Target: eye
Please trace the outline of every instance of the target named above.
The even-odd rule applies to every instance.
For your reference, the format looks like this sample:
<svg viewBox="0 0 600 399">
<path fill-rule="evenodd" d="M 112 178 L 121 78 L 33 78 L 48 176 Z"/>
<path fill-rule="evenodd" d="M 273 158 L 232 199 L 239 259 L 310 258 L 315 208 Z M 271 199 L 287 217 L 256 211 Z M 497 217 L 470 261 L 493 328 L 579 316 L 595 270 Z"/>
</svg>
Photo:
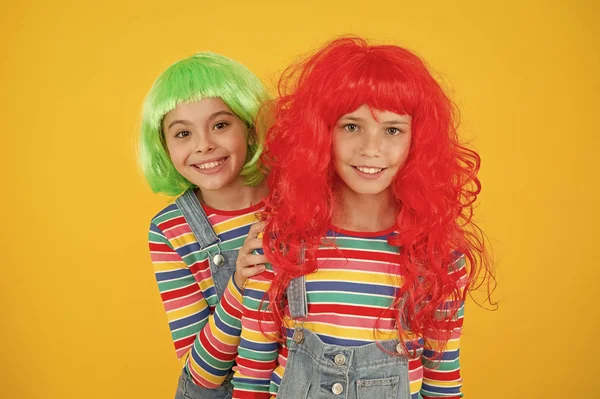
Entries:
<svg viewBox="0 0 600 399">
<path fill-rule="evenodd" d="M 227 122 L 219 122 L 214 125 L 213 130 L 221 130 L 229 126 L 229 123 Z"/>
<path fill-rule="evenodd" d="M 402 133 L 400 129 L 393 127 L 391 127 L 386 129 L 386 134 L 390 135 L 395 136 L 401 133 Z"/>
<path fill-rule="evenodd" d="M 347 124 L 343 126 L 344 130 L 348 131 L 349 132 L 355 132 L 359 130 L 359 129 L 358 125 L 354 124 Z"/>
<path fill-rule="evenodd" d="M 174 137 L 179 138 L 184 138 L 189 136 L 192 134 L 188 131 L 179 131 L 181 132 L 177 132 Z"/>
</svg>

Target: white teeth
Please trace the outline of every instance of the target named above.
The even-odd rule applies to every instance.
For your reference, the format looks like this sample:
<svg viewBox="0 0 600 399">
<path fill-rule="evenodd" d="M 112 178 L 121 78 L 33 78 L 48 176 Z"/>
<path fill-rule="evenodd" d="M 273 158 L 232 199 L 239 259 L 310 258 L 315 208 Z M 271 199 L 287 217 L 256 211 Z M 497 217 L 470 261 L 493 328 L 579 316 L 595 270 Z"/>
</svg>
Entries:
<svg viewBox="0 0 600 399">
<path fill-rule="evenodd" d="M 221 159 L 223 160 L 209 162 L 197 165 L 195 166 L 199 169 L 209 169 L 214 168 L 224 163 L 225 161 L 225 159 Z"/>
<path fill-rule="evenodd" d="M 378 173 L 383 169 L 381 168 L 370 168 L 360 167 L 356 167 L 358 170 L 364 173 L 369 174 L 374 174 Z"/>
</svg>

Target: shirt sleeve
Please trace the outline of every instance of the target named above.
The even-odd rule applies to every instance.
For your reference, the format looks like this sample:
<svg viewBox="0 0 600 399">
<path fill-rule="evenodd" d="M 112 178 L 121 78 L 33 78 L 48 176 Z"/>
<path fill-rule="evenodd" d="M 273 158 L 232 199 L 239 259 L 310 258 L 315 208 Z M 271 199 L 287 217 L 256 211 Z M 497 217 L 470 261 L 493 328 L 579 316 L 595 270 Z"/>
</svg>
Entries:
<svg viewBox="0 0 600 399">
<path fill-rule="evenodd" d="M 162 231 L 154 223 L 150 225 L 149 238 L 149 246 L 153 267 L 161 298 L 166 312 L 170 330 L 178 359 L 186 366 L 191 377 L 197 385 L 214 389 L 222 384 L 234 363 L 241 332 L 242 293 L 231 278 L 221 299 L 212 312 L 194 276 Z"/>
<path fill-rule="evenodd" d="M 424 399 L 437 398 L 461 398 L 463 395 L 461 391 L 462 383 L 459 358 L 460 344 L 464 314 L 464 301 L 449 298 L 444 305 L 437 311 L 444 313 L 446 309 L 458 307 L 456 315 L 447 322 L 447 329 L 441 333 L 431 332 L 424 337 L 425 345 L 422 357 L 423 365 L 423 380 L 421 394 Z M 464 254 L 452 263 L 448 273 L 457 281 L 460 290 L 464 289 L 467 278 Z M 450 338 L 442 350 L 439 341 L 442 333 L 446 333 L 450 332 Z"/>
<path fill-rule="evenodd" d="M 267 263 L 267 268 L 263 273 L 248 279 L 244 286 L 242 327 L 241 338 L 237 356 L 233 382 L 234 388 L 233 399 L 246 399 L 251 398 L 268 399 L 271 395 L 269 391 L 271 376 L 277 365 L 278 350 L 280 346 L 277 340 L 279 333 L 272 319 L 272 314 L 268 307 L 269 303 L 266 294 L 273 277 L 273 271 Z M 263 313 L 261 322 L 259 324 L 259 307 Z"/>
</svg>

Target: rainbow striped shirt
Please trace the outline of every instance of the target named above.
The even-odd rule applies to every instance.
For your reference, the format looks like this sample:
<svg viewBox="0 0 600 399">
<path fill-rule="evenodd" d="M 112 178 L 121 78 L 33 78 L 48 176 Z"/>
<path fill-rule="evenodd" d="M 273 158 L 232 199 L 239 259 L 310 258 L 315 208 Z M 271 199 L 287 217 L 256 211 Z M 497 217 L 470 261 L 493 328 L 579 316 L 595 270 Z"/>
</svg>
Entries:
<svg viewBox="0 0 600 399">
<path fill-rule="evenodd" d="M 329 231 L 325 239 L 334 245 L 321 246 L 317 252 L 317 271 L 306 276 L 306 288 L 308 305 L 308 314 L 303 327 L 317 334 L 324 343 L 345 346 L 358 346 L 381 340 L 398 339 L 398 334 L 395 325 L 394 311 L 391 306 L 395 298 L 395 291 L 402 286 L 402 278 L 397 261 L 398 247 L 388 245 L 387 238 L 392 230 L 376 233 L 358 233 L 336 229 L 336 233 Z M 274 324 L 263 320 L 259 326 L 257 311 L 264 297 L 263 310 L 268 303 L 265 294 L 275 273 L 269 264 L 267 270 L 259 275 L 247 280 L 244 290 L 241 340 L 234 370 L 234 399 L 276 397 L 279 385 L 284 375 L 287 358 L 287 347 L 279 345 L 276 341 L 265 336 L 275 337 L 279 334 Z M 460 308 L 452 327 L 452 335 L 443 352 L 439 354 L 430 348 L 436 348 L 434 337 L 415 337 L 407 346 L 423 348 L 422 355 L 409 360 L 409 378 L 411 399 L 434 397 L 455 398 L 461 397 L 461 381 L 459 361 L 459 341 L 465 304 L 460 303 Z M 464 256 L 456 259 L 449 269 L 451 275 L 463 287 L 467 277 Z M 293 333 L 293 323 L 286 308 L 285 322 L 288 347 Z"/>
<path fill-rule="evenodd" d="M 149 247 L 155 275 L 161 297 L 166 313 L 177 356 L 196 384 L 209 388 L 214 388 L 221 385 L 234 363 L 240 338 L 242 307 L 242 292 L 231 277 L 220 301 L 215 290 L 208 259 L 209 252 L 201 249 L 182 213 L 176 204 L 171 204 L 155 216 L 151 222 L 149 234 Z M 239 250 L 242 246 L 252 223 L 257 222 L 256 213 L 265 208 L 262 202 L 249 208 L 237 211 L 219 211 L 203 206 L 205 212 L 215 232 L 221 240 L 220 246 L 221 250 Z"/>
</svg>

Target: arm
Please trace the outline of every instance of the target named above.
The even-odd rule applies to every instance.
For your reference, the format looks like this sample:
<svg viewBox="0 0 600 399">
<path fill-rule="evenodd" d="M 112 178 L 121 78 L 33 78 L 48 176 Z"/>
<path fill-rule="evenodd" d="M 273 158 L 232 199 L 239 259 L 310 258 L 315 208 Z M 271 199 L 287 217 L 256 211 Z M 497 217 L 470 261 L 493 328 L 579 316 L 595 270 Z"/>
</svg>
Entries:
<svg viewBox="0 0 600 399">
<path fill-rule="evenodd" d="M 450 298 L 446 302 L 446 306 L 458 306 L 458 310 L 454 318 L 447 322 L 446 334 L 450 330 L 450 338 L 444 348 L 440 349 L 439 343 L 440 333 L 431 332 L 425 336 L 425 348 L 422 356 L 423 366 L 423 380 L 421 394 L 424 399 L 435 398 L 461 398 L 463 395 L 461 391 L 462 383 L 459 358 L 460 346 L 460 337 L 462 330 L 464 311 L 464 300 L 457 301 Z M 449 274 L 458 282 L 459 289 L 463 290 L 467 276 L 464 255 L 452 263 Z M 445 312 L 441 308 L 438 312 Z"/>
<path fill-rule="evenodd" d="M 270 397 L 269 388 L 272 373 L 277 365 L 279 344 L 276 340 L 279 334 L 270 316 L 271 312 L 267 310 L 268 302 L 265 295 L 273 276 L 273 270 L 269 266 L 265 272 L 253 278 L 248 279 L 244 288 L 242 326 L 241 340 L 238 350 L 237 364 L 234 368 L 235 373 L 233 380 L 234 390 L 233 399 L 244 399 L 251 398 L 266 399 Z M 259 326 L 259 306 L 264 314 Z"/>
<path fill-rule="evenodd" d="M 220 301 L 212 314 L 199 286 L 190 270 L 157 225 L 151 223 L 149 235 L 149 244 L 153 266 L 161 297 L 167 316 L 172 337 L 178 359 L 186 364 L 191 377 L 197 385 L 212 388 L 220 386 L 231 368 L 235 359 L 241 326 L 241 291 L 231 279 Z"/>
</svg>

